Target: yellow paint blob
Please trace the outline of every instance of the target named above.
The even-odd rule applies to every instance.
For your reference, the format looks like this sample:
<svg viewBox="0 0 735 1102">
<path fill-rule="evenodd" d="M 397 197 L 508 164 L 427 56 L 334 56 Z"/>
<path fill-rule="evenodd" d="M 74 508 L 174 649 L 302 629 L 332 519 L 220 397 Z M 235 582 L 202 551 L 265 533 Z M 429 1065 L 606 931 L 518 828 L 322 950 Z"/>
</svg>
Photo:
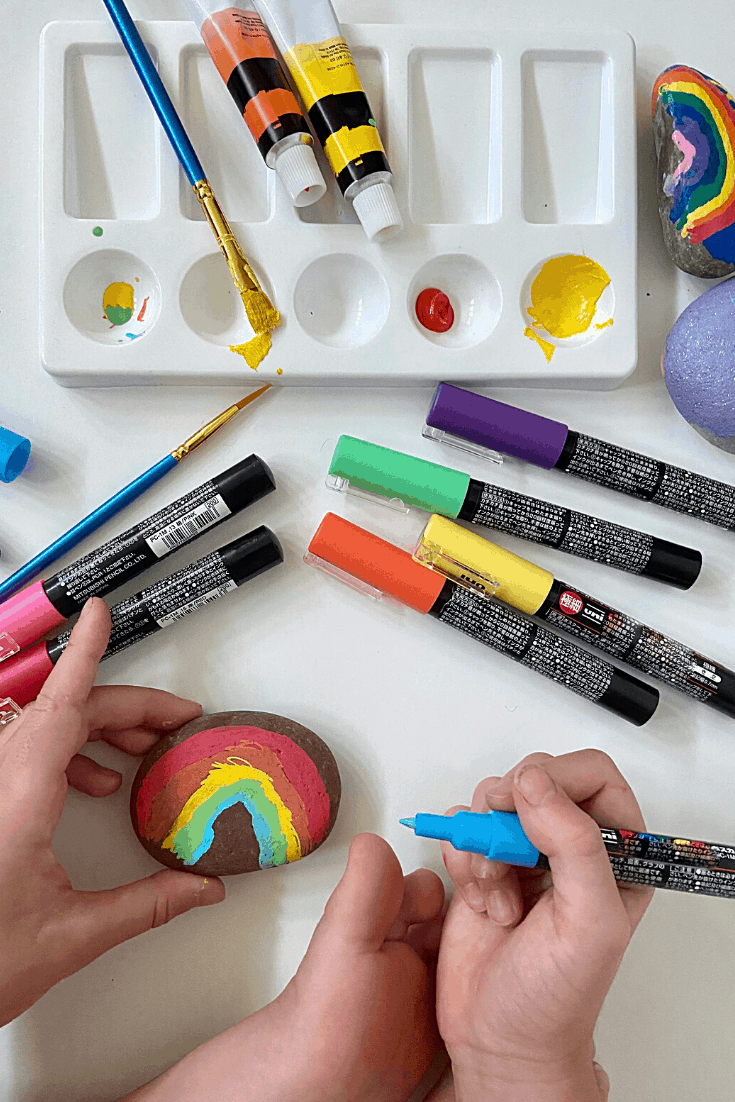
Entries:
<svg viewBox="0 0 735 1102">
<path fill-rule="evenodd" d="M 613 319 L 612 317 L 605 321 L 606 322 L 598 323 L 595 326 L 596 329 L 600 330 L 613 325 Z"/>
<path fill-rule="evenodd" d="M 131 285 L 124 282 L 114 282 L 107 287 L 103 293 L 103 312 L 109 321 L 114 325 L 125 324 L 132 315 L 134 307 L 134 293 Z"/>
<path fill-rule="evenodd" d="M 543 352 L 547 361 L 550 362 L 555 350 L 555 346 L 551 343 L 545 340 L 530 327 L 524 327 L 524 336 L 534 341 L 539 345 Z"/>
<path fill-rule="evenodd" d="M 269 331 L 258 333 L 250 340 L 242 344 L 230 346 L 230 351 L 243 356 L 250 367 L 255 370 L 269 352 L 272 343 Z"/>
<path fill-rule="evenodd" d="M 592 323 L 600 297 L 610 282 L 610 277 L 601 266 L 589 258 L 578 255 L 567 255 L 553 258 L 546 262 L 534 280 L 531 289 L 531 305 L 527 311 L 533 321 L 534 326 L 557 338 L 563 339 L 572 337 L 586 332 Z"/>
</svg>

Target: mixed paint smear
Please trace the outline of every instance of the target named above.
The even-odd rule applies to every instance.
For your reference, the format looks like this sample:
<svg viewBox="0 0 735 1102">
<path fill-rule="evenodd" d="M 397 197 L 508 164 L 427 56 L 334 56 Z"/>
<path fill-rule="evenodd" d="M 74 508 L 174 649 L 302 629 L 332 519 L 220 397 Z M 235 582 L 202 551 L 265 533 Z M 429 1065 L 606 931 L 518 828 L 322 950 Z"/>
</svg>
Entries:
<svg viewBox="0 0 735 1102">
<path fill-rule="evenodd" d="M 538 344 L 549 363 L 557 346 L 540 334 L 563 340 L 580 335 L 588 331 L 593 322 L 601 295 L 610 283 L 610 277 L 602 266 L 585 256 L 571 254 L 550 259 L 542 267 L 531 285 L 531 305 L 526 308 L 532 324 L 524 329 L 524 335 Z M 610 318 L 595 327 L 601 329 L 614 324 Z"/>
<path fill-rule="evenodd" d="M 660 75 L 653 88 L 653 109 L 659 100 L 672 120 L 672 139 L 683 157 L 673 172 L 666 175 L 663 182 L 664 193 L 672 199 L 669 218 L 682 237 L 694 243 L 705 243 L 710 256 L 728 263 L 735 260 L 735 103 L 719 83 L 697 70 L 683 65 L 673 65 Z"/>
<path fill-rule="evenodd" d="M 134 293 L 133 288 L 130 284 L 123 282 L 114 282 L 107 286 L 103 294 L 103 312 L 108 321 L 114 326 L 125 325 L 132 317 L 134 306 Z"/>
<path fill-rule="evenodd" d="M 214 844 L 217 818 L 228 808 L 241 803 L 249 813 L 259 849 L 259 866 L 265 868 L 299 860 L 318 846 L 329 831 L 330 801 L 317 767 L 307 753 L 287 736 L 254 727 L 224 727 L 202 731 L 167 751 L 151 768 L 138 790 L 135 811 L 140 835 L 174 853 L 186 866 L 194 865 Z"/>
</svg>

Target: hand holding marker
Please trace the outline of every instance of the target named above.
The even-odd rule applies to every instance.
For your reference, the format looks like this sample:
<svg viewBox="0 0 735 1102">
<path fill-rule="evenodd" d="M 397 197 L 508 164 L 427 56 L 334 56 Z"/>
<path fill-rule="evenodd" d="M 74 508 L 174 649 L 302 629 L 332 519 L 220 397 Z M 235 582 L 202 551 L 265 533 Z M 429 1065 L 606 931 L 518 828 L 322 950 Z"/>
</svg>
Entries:
<svg viewBox="0 0 735 1102">
<path fill-rule="evenodd" d="M 440 383 L 434 395 L 423 435 L 477 454 L 496 449 L 547 469 L 556 468 L 591 482 L 681 513 L 688 514 L 728 530 L 735 530 L 735 487 L 571 430 L 564 424 L 514 407 L 446 383 Z"/>
<path fill-rule="evenodd" d="M 255 455 L 251 455 L 73 563 L 45 581 L 36 582 L 0 604 L 0 662 L 19 652 L 81 610 L 88 598 L 95 596 L 102 597 L 141 574 L 151 566 L 236 514 L 275 488 L 275 482 L 267 465 Z"/>
<path fill-rule="evenodd" d="M 0 602 L 20 589 L 48 565 L 70 550 L 124 508 L 177 466 L 181 461 L 248 405 L 270 389 L 271 384 L 267 384 L 250 394 L 215 417 L 152 467 L 119 491 L 60 537 L 21 568 L 0 584 Z"/>
<path fill-rule="evenodd" d="M 337 443 L 330 466 L 327 483 L 331 488 L 374 498 L 385 504 L 411 506 L 498 530 L 632 573 L 652 577 L 684 589 L 689 588 L 698 577 L 702 561 L 700 552 L 594 517 L 473 479 L 464 473 L 343 434 Z"/>
<path fill-rule="evenodd" d="M 549 572 L 443 517 L 434 515 L 425 527 L 414 555 L 418 562 L 486 597 L 495 597 L 530 615 L 534 615 L 647 674 L 735 718 L 735 674 L 676 641 L 558 580 Z"/>
<path fill-rule="evenodd" d="M 626 883 L 735 899 L 735 847 L 608 827 L 599 827 L 616 881 Z M 499 811 L 476 812 L 460 810 L 451 815 L 421 814 L 399 821 L 418 836 L 448 841 L 457 851 L 477 853 L 486 858 L 519 867 L 549 870 L 549 860 L 528 840 L 517 814 Z"/>
<path fill-rule="evenodd" d="M 420 612 L 432 616 L 637 725 L 645 723 L 656 709 L 659 698 L 657 690 L 494 601 L 488 601 L 451 580 L 446 580 L 413 560 L 410 554 L 336 515 L 327 513 L 310 543 L 304 560 L 375 598 L 387 595 Z"/>
</svg>

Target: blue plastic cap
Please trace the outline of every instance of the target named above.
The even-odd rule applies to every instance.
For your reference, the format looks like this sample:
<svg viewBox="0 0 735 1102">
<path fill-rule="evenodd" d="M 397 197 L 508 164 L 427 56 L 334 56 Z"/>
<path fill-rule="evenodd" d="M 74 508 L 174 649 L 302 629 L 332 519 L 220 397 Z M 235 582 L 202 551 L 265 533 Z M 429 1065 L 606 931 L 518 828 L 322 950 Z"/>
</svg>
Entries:
<svg viewBox="0 0 735 1102">
<path fill-rule="evenodd" d="M 8 429 L 0 427 L 0 480 L 8 484 L 18 477 L 25 467 L 31 452 L 31 442 Z"/>
</svg>

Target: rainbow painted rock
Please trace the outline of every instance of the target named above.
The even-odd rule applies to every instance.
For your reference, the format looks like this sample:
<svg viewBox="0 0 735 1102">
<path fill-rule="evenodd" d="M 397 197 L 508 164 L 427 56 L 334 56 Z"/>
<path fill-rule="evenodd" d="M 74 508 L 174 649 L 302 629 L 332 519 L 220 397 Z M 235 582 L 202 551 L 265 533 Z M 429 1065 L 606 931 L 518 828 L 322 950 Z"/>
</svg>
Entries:
<svg viewBox="0 0 735 1102">
<path fill-rule="evenodd" d="M 652 116 L 658 168 L 657 180 L 658 204 L 665 242 L 675 264 L 686 272 L 703 278 L 716 278 L 735 271 L 735 103 L 728 92 L 716 81 L 695 69 L 680 64 L 665 69 L 655 82 L 652 98 Z"/>
<path fill-rule="evenodd" d="M 727 280 L 708 290 L 686 308 L 673 327 L 667 339 L 662 364 L 666 385 L 679 413 L 707 440 L 726 451 L 735 453 L 735 280 Z"/>
<path fill-rule="evenodd" d="M 256 871 L 300 860 L 323 844 L 333 827 L 339 805 L 341 789 L 338 767 L 330 750 L 316 734 L 294 721 L 270 713 L 230 712 L 200 717 L 160 740 L 141 763 L 131 791 L 131 817 L 136 834 L 146 850 L 162 864 L 200 874 L 221 876 Z"/>
</svg>

